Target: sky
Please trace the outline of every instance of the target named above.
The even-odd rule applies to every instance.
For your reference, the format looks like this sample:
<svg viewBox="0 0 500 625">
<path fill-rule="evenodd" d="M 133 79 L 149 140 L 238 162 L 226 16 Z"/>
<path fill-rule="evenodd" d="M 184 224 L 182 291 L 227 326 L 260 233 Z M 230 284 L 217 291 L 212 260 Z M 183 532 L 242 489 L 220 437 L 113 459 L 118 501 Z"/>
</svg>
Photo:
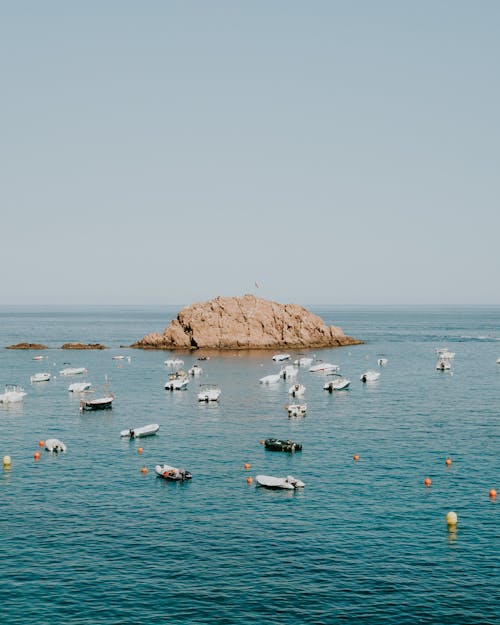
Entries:
<svg viewBox="0 0 500 625">
<path fill-rule="evenodd" d="M 500 152 L 500 3 L 495 0 L 391 0 L 314 1 L 272 0 L 191 2 L 161 0 L 0 1 L 1 134 L 0 149 L 1 236 L 0 251 L 0 305 L 176 305 L 250 293 L 280 302 L 307 305 L 499 305 Z"/>
</svg>

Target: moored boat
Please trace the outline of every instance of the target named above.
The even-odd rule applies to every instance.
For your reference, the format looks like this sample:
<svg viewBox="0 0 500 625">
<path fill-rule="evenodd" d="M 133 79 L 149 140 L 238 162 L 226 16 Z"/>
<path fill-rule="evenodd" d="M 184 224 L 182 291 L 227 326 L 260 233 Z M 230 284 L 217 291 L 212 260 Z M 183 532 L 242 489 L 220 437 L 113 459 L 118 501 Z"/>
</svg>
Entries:
<svg viewBox="0 0 500 625">
<path fill-rule="evenodd" d="M 187 480 L 192 478 L 192 474 L 188 471 L 184 469 L 171 466 L 167 464 L 155 465 L 155 471 L 159 477 L 167 480 L 176 481 L 182 481 Z"/>
<path fill-rule="evenodd" d="M 264 441 L 265 448 L 272 451 L 278 451 L 293 452 L 302 450 L 302 444 L 296 442 L 291 440 L 286 440 L 274 438 L 269 438 Z"/>
<path fill-rule="evenodd" d="M 0 403 L 14 403 L 21 402 L 27 394 L 21 386 L 16 384 L 5 384 L 4 394 L 0 394 Z"/>
<path fill-rule="evenodd" d="M 297 479 L 290 475 L 283 477 L 278 477 L 263 475 L 257 475 L 256 480 L 257 484 L 266 488 L 279 489 L 295 490 L 299 488 L 303 488 L 305 485 L 302 481 Z"/>
<path fill-rule="evenodd" d="M 309 369 L 310 372 L 320 372 L 333 373 L 339 371 L 340 368 L 339 365 L 329 363 L 320 361 L 312 365 Z"/>
<path fill-rule="evenodd" d="M 338 391 L 347 389 L 350 384 L 350 380 L 338 374 L 334 374 L 333 378 L 324 384 L 323 389 L 327 390 L 331 393 L 334 391 Z"/>
<path fill-rule="evenodd" d="M 214 384 L 200 384 L 198 393 L 197 397 L 199 402 L 203 402 L 218 401 L 221 394 L 221 390 L 220 387 Z"/>
<path fill-rule="evenodd" d="M 40 372 L 30 376 L 30 382 L 33 383 L 48 381 L 50 381 L 52 375 L 48 372 Z"/>
<path fill-rule="evenodd" d="M 286 404 L 285 409 L 287 410 L 289 417 L 302 417 L 306 415 L 307 411 L 307 404 Z"/>
<path fill-rule="evenodd" d="M 114 396 L 110 395 L 93 399 L 85 400 L 80 400 L 80 411 L 102 410 L 107 409 L 111 409 Z"/>
<path fill-rule="evenodd" d="M 87 373 L 87 369 L 83 367 L 70 367 L 60 370 L 60 375 L 67 376 L 77 375 Z"/>
<path fill-rule="evenodd" d="M 282 353 L 284 354 L 276 354 L 272 356 L 272 360 L 278 362 L 279 362 L 290 359 L 290 354 Z"/>
<path fill-rule="evenodd" d="M 306 389 L 305 386 L 299 383 L 296 383 L 289 388 L 289 394 L 293 396 L 294 397 L 300 397 L 304 395 Z"/>
<path fill-rule="evenodd" d="M 258 380 L 262 384 L 273 384 L 278 383 L 281 377 L 279 373 L 277 374 L 270 374 L 263 377 Z"/>
<path fill-rule="evenodd" d="M 50 438 L 45 441 L 45 450 L 56 453 L 63 452 L 67 452 L 67 446 L 63 442 L 58 439 L 54 438 Z"/>
<path fill-rule="evenodd" d="M 360 380 L 364 383 L 369 382 L 373 382 L 379 379 L 380 375 L 380 373 L 372 370 L 369 370 L 365 372 L 360 376 Z"/>
<path fill-rule="evenodd" d="M 127 429 L 120 432 L 120 437 L 128 437 L 131 439 L 144 437 L 154 435 L 158 432 L 160 428 L 159 424 L 154 423 L 139 427 Z"/>
</svg>

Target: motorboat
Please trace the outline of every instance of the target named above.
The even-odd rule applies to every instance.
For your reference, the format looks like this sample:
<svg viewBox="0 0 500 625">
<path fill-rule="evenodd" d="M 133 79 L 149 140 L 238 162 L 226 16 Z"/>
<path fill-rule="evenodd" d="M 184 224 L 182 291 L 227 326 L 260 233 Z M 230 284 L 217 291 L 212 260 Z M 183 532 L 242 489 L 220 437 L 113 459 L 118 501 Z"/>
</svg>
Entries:
<svg viewBox="0 0 500 625">
<path fill-rule="evenodd" d="M 453 358 L 454 360 L 455 353 L 450 351 L 446 348 L 441 348 L 436 350 L 438 358 L 436 365 L 436 370 L 446 371 L 451 370 L 452 366 Z"/>
<path fill-rule="evenodd" d="M 350 384 L 350 380 L 338 374 L 334 374 L 333 378 L 324 384 L 323 389 L 327 390 L 331 393 L 334 391 L 338 391 L 347 389 Z"/>
<path fill-rule="evenodd" d="M 497 358 L 496 363 L 496 364 L 500 364 L 500 358 Z"/>
<path fill-rule="evenodd" d="M 67 390 L 69 391 L 67 392 L 73 392 L 78 393 L 87 391 L 91 388 L 92 384 L 89 382 L 76 382 L 69 385 Z"/>
<path fill-rule="evenodd" d="M 70 367 L 60 370 L 60 375 L 67 376 L 77 375 L 87 373 L 87 369 L 83 367 Z"/>
<path fill-rule="evenodd" d="M 174 367 L 182 366 L 184 363 L 184 361 L 180 359 L 168 359 L 164 361 L 165 366 Z"/>
<path fill-rule="evenodd" d="M 182 371 L 178 371 L 169 375 L 168 379 L 164 386 L 165 390 L 175 391 L 176 390 L 186 390 L 188 386 L 189 382 L 186 372 Z"/>
<path fill-rule="evenodd" d="M 288 404 L 284 406 L 288 413 L 289 417 L 302 417 L 306 415 L 307 409 L 307 404 Z"/>
<path fill-rule="evenodd" d="M 377 359 L 377 364 L 380 366 L 384 366 L 388 363 L 388 359 L 384 357 Z"/>
<path fill-rule="evenodd" d="M 379 378 L 381 374 L 378 372 L 371 370 L 369 370 L 365 372 L 360 376 L 360 380 L 365 383 L 368 382 L 373 382 L 379 379 Z"/>
<path fill-rule="evenodd" d="M 33 383 L 41 382 L 50 381 L 51 377 L 51 373 L 47 372 L 41 372 L 35 374 L 30 377 L 30 382 Z"/>
<path fill-rule="evenodd" d="M 286 440 L 274 438 L 269 438 L 264 441 L 265 448 L 272 451 L 278 451 L 293 452 L 302 450 L 302 444 L 296 442 L 291 440 Z"/>
<path fill-rule="evenodd" d="M 198 401 L 203 402 L 218 401 L 221 393 L 221 390 L 219 386 L 212 384 L 200 384 L 198 395 L 197 394 Z"/>
<path fill-rule="evenodd" d="M 188 471 L 180 468 L 175 467 L 165 464 L 155 465 L 155 471 L 159 477 L 167 480 L 176 481 L 182 481 L 187 480 L 192 478 L 192 474 Z"/>
<path fill-rule="evenodd" d="M 0 403 L 16 403 L 22 401 L 27 394 L 21 386 L 16 384 L 5 384 L 4 394 L 0 394 Z"/>
<path fill-rule="evenodd" d="M 116 355 L 112 356 L 112 359 L 115 360 L 121 360 L 125 359 L 125 356 L 123 355 Z"/>
<path fill-rule="evenodd" d="M 160 428 L 159 424 L 154 423 L 151 424 L 135 428 L 126 429 L 121 431 L 120 434 L 121 437 L 128 437 L 131 439 L 144 437 L 154 435 L 158 432 Z"/>
<path fill-rule="evenodd" d="M 313 358 L 299 355 L 299 357 L 294 361 L 294 365 L 302 367 L 307 367 L 311 365 L 313 361 Z"/>
<path fill-rule="evenodd" d="M 50 452 L 56 453 L 63 452 L 67 452 L 67 446 L 63 442 L 58 439 L 54 438 L 50 438 L 45 441 L 45 449 Z"/>
<path fill-rule="evenodd" d="M 278 383 L 281 377 L 279 373 L 277 374 L 273 374 L 267 375 L 259 379 L 260 384 L 273 384 Z"/>
<path fill-rule="evenodd" d="M 107 395 L 102 397 L 86 400 L 80 400 L 80 411 L 103 410 L 112 408 L 112 403 L 114 399 L 114 395 Z"/>
<path fill-rule="evenodd" d="M 306 390 L 305 386 L 299 383 L 292 385 L 289 390 L 289 394 L 295 397 L 303 396 Z"/>
<path fill-rule="evenodd" d="M 198 365 L 197 363 L 193 364 L 191 368 L 188 369 L 188 374 L 192 376 L 198 376 L 202 374 L 203 370 L 203 368 Z"/>
<path fill-rule="evenodd" d="M 298 373 L 298 367 L 293 365 L 287 365 L 281 369 L 279 375 L 284 379 L 291 379 L 297 377 Z"/>
<path fill-rule="evenodd" d="M 269 488 L 276 489 L 280 489 L 295 490 L 299 488 L 303 488 L 305 485 L 302 481 L 297 479 L 290 475 L 284 477 L 276 477 L 264 475 L 257 475 L 256 478 L 257 485 Z"/>
<path fill-rule="evenodd" d="M 35 355 L 34 357 L 33 355 L 33 360 L 41 360 L 49 357 L 42 355 Z"/>
<path fill-rule="evenodd" d="M 309 369 L 310 372 L 322 372 L 331 373 L 338 372 L 340 368 L 339 365 L 323 362 L 322 361 L 315 364 L 313 364 Z"/>
<path fill-rule="evenodd" d="M 278 362 L 284 361 L 290 359 L 290 354 L 282 353 L 284 354 L 276 354 L 272 356 L 272 360 Z"/>
</svg>

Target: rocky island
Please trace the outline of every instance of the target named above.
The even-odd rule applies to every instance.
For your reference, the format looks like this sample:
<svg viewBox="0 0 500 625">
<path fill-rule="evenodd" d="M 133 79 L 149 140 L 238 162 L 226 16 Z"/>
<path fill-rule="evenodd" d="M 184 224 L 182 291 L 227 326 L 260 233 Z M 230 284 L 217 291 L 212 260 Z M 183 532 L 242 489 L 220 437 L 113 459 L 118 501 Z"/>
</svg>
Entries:
<svg viewBox="0 0 500 625">
<path fill-rule="evenodd" d="M 295 304 L 281 304 L 246 294 L 242 297 L 217 297 L 206 302 L 193 304 L 182 309 L 162 334 L 152 332 L 130 346 L 145 349 L 190 349 L 207 348 L 223 350 L 246 349 L 265 349 L 286 348 L 301 349 L 325 347 L 334 347 L 358 344 L 363 342 L 345 335 L 339 327 L 326 325 L 320 317 Z"/>
</svg>

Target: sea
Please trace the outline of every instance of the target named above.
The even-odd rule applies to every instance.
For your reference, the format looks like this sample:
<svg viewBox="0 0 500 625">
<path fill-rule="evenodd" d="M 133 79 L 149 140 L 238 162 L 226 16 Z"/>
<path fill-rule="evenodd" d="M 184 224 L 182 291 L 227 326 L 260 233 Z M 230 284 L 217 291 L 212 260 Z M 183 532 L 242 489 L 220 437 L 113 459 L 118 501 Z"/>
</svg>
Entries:
<svg viewBox="0 0 500 625">
<path fill-rule="evenodd" d="M 0 405 L 0 456 L 11 456 L 11 468 L 0 468 L 0 621 L 10 625 L 293 624 L 368 623 L 376 625 L 431 623 L 462 625 L 499 623 L 500 534 L 499 502 L 490 496 L 491 489 L 499 490 L 500 307 L 307 307 L 327 322 L 364 341 L 362 345 L 302 352 L 319 360 L 334 363 L 351 382 L 349 389 L 331 394 L 322 389 L 327 376 L 300 368 L 297 380 L 305 385 L 306 417 L 290 418 L 284 406 L 291 403 L 289 379 L 270 386 L 259 384 L 260 377 L 280 371 L 271 351 L 199 352 L 144 351 L 126 347 L 151 331 L 163 331 L 180 307 L 5 307 L 0 307 L 0 393 L 4 384 L 21 384 L 28 394 L 20 404 Z M 91 381 L 98 397 L 106 383 L 115 396 L 111 411 L 79 412 L 79 399 L 66 390 L 73 381 Z M 164 390 L 169 370 L 163 361 L 173 357 L 184 359 L 184 370 L 197 362 L 204 370 L 183 392 Z M 295 491 L 265 489 L 256 485 L 257 474 L 298 477 L 306 486 Z M 165 463 L 189 470 L 193 479 L 182 483 L 169 482 L 155 475 L 155 465 Z M 261 442 L 270 436 L 302 442 L 302 452 L 288 453 L 267 451 Z M 152 423 L 161 425 L 157 436 L 132 440 L 121 437 L 119 431 Z M 198 403 L 196 390 L 201 383 L 218 384 L 222 391 L 219 402 Z M 456 354 L 450 371 L 436 371 L 437 349 L 446 347 Z M 38 445 L 47 438 L 58 438 L 68 446 L 65 454 L 53 455 Z M 59 348 L 67 341 L 105 344 L 105 350 L 71 351 Z M 3 347 L 25 341 L 47 344 L 45 351 L 8 350 Z M 67 366 L 87 368 L 88 374 L 69 378 L 58 373 Z M 53 373 L 50 382 L 30 384 L 30 376 L 43 370 Z M 382 374 L 375 383 L 362 383 L 359 377 L 369 369 Z M 452 510 L 458 517 L 457 526 L 447 526 L 446 515 Z"/>
</svg>

